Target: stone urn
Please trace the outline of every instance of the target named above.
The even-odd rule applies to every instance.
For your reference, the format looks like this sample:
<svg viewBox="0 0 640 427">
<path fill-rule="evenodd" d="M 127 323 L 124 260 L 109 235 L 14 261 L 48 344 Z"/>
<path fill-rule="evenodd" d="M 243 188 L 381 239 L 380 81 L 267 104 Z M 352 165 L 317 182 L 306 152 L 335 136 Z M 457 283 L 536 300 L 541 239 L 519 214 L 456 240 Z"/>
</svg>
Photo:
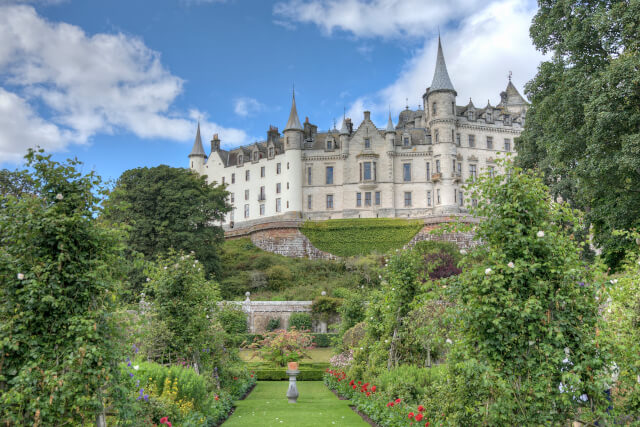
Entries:
<svg viewBox="0 0 640 427">
<path fill-rule="evenodd" d="M 299 362 L 288 362 L 288 366 L 287 366 L 289 371 L 297 371 L 299 366 L 298 363 Z"/>
</svg>

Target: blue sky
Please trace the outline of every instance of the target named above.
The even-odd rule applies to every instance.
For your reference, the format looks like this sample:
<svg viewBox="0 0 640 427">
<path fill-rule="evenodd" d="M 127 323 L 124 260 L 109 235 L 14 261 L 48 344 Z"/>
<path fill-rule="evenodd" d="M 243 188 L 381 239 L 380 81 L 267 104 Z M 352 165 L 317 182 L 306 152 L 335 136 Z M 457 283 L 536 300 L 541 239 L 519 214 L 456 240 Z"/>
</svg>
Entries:
<svg viewBox="0 0 640 427">
<path fill-rule="evenodd" d="M 527 31 L 536 8 L 535 2 L 510 0 L 479 1 L 385 0 L 128 0 L 0 0 L 0 167 L 17 168 L 28 147 L 41 146 L 58 158 L 77 157 L 105 178 L 116 179 L 125 169 L 162 164 L 185 167 L 199 118 L 207 150 L 213 132 L 220 134 L 225 149 L 264 138 L 269 125 L 284 127 L 291 102 L 291 87 L 295 83 L 299 114 L 326 131 L 336 119 L 339 128 L 344 109 L 359 124 L 364 109 L 372 111 L 372 119 L 383 127 L 390 107 L 394 120 L 407 101 L 415 110 L 432 77 L 439 28 L 449 72 L 458 92 L 458 104 L 465 106 L 471 96 L 478 107 L 497 103 L 512 70 L 514 83 L 522 92 L 524 84 L 532 78 L 542 57 L 532 46 Z"/>
</svg>

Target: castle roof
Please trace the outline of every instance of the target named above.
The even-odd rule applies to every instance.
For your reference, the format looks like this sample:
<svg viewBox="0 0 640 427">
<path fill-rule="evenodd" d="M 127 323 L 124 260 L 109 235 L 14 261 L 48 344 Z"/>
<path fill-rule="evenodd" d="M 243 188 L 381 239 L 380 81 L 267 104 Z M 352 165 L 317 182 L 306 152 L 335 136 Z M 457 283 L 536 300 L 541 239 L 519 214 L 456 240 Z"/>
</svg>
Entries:
<svg viewBox="0 0 640 427">
<path fill-rule="evenodd" d="M 446 90 L 455 91 L 455 90 L 448 74 L 444 57 L 442 49 L 440 37 L 438 39 L 438 48 L 436 64 L 434 75 L 432 83 L 430 87 L 430 91 L 442 90 Z"/>
<path fill-rule="evenodd" d="M 197 132 L 192 150 L 190 154 L 189 153 L 189 157 L 194 156 L 201 156 L 206 157 L 201 138 L 200 127 L 200 125 L 198 121 Z"/>
<path fill-rule="evenodd" d="M 395 130 L 395 128 L 394 128 L 391 116 L 391 114 L 389 111 L 389 116 L 387 125 L 385 131 L 388 132 L 394 132 Z"/>
<path fill-rule="evenodd" d="M 292 99 L 292 104 L 288 121 L 283 131 L 292 130 L 303 130 L 303 129 L 299 120 L 296 106 L 295 95 L 294 91 Z"/>
</svg>

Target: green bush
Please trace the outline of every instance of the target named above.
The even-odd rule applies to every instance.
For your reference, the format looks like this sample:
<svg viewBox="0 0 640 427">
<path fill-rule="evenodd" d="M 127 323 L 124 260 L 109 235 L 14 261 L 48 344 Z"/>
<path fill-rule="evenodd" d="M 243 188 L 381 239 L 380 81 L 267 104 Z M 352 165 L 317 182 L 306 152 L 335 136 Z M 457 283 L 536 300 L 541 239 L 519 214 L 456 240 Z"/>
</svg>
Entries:
<svg viewBox="0 0 640 427">
<path fill-rule="evenodd" d="M 320 348 L 324 348 L 331 347 L 335 338 L 340 335 L 333 333 L 311 333 L 316 347 Z"/>
<path fill-rule="evenodd" d="M 360 322 L 355 325 L 346 331 L 342 337 L 342 341 L 344 349 L 350 349 L 358 347 L 361 340 L 365 337 L 366 327 L 366 322 Z"/>
<path fill-rule="evenodd" d="M 266 329 L 270 332 L 280 329 L 281 325 L 281 321 L 280 318 L 270 318 L 268 322 Z M 255 335 L 261 337 L 258 339 L 262 339 L 262 335 Z"/>
<path fill-rule="evenodd" d="M 281 265 L 273 265 L 266 270 L 266 277 L 267 275 L 269 289 L 276 290 L 280 290 L 284 289 L 291 284 L 293 277 L 291 270 L 285 266 Z"/>
<path fill-rule="evenodd" d="M 255 369 L 254 371 L 259 381 L 282 381 L 289 380 L 289 377 L 286 373 L 286 368 L 274 369 L 274 368 L 267 369 Z M 309 369 L 302 367 L 299 368 L 300 373 L 297 377 L 297 381 L 321 381 L 326 368 L 324 369 Z"/>
<path fill-rule="evenodd" d="M 218 311 L 216 316 L 225 331 L 229 334 L 243 334 L 247 332 L 247 315 L 238 304 L 225 304 L 218 307 Z"/>
<path fill-rule="evenodd" d="M 329 318 L 337 314 L 338 310 L 342 303 L 342 299 L 326 296 L 318 296 L 313 300 L 312 307 L 312 312 L 315 317 L 319 320 L 327 322 Z"/>
<path fill-rule="evenodd" d="M 299 312 L 301 313 L 292 313 L 289 318 L 289 329 L 295 328 L 298 330 L 304 330 L 309 331 L 312 327 L 312 319 L 310 313 Z"/>
<path fill-rule="evenodd" d="M 442 366 L 435 366 L 431 368 L 418 367 L 405 365 L 399 366 L 388 371 L 384 370 L 376 379 L 376 383 L 387 396 L 389 400 L 399 398 L 410 404 L 418 404 L 422 402 L 422 397 L 431 390 L 432 385 L 440 379 L 444 377 L 444 371 Z"/>
<path fill-rule="evenodd" d="M 374 252 L 385 253 L 391 250 L 401 248 L 410 241 L 423 226 L 423 222 L 418 220 L 408 220 L 393 218 L 371 218 L 367 219 L 340 219 L 317 222 L 306 221 L 300 229 L 316 248 L 338 256 L 348 257 L 358 255 L 365 255 Z"/>
</svg>

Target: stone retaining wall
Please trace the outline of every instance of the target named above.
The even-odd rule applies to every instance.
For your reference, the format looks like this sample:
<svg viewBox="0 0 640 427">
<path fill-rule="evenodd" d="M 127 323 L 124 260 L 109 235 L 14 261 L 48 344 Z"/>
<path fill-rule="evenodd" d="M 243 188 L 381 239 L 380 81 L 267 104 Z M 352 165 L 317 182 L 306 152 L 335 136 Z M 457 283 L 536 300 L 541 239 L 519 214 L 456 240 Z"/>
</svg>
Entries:
<svg viewBox="0 0 640 427">
<path fill-rule="evenodd" d="M 229 303 L 240 305 L 247 315 L 248 321 L 248 329 L 250 333 L 262 333 L 266 331 L 269 320 L 276 318 L 280 319 L 280 329 L 288 329 L 290 314 L 301 312 L 311 313 L 312 301 L 252 301 L 248 298 L 242 302 L 237 301 L 229 302 L 223 302 L 223 304 Z M 312 332 L 327 333 L 327 324 L 323 322 L 314 322 L 312 326 Z"/>
</svg>

